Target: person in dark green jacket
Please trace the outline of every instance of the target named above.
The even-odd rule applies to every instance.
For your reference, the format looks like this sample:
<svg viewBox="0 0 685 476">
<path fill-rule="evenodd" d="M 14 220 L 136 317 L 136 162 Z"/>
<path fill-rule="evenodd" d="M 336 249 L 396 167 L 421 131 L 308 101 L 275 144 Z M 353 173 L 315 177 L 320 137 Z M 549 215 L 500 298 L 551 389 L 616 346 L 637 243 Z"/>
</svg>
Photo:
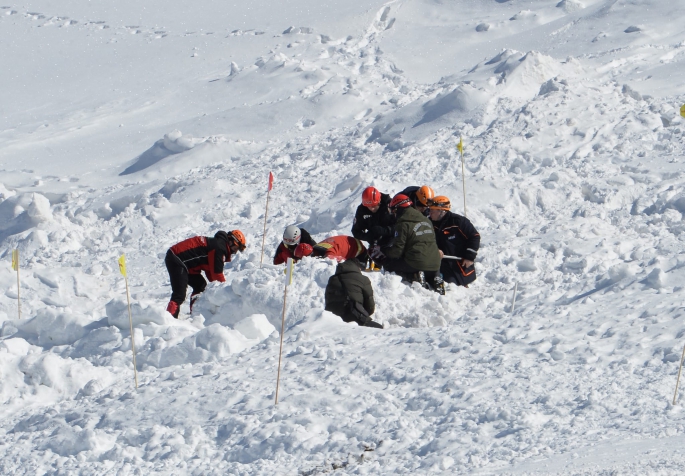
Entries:
<svg viewBox="0 0 685 476">
<path fill-rule="evenodd" d="M 384 249 L 383 253 L 386 257 L 382 264 L 386 271 L 394 272 L 409 281 L 419 281 L 423 287 L 431 288 L 444 295 L 444 284 L 440 275 L 441 257 L 436 242 L 433 225 L 429 219 L 412 207 L 412 201 L 405 194 L 397 194 L 390 203 L 389 208 L 396 215 L 397 221 L 395 225 L 394 241 L 391 247 Z"/>
<path fill-rule="evenodd" d="M 381 324 L 374 322 L 370 317 L 375 311 L 375 305 L 371 283 L 368 277 L 361 274 L 362 264 L 356 259 L 349 259 L 337 265 L 335 274 L 329 278 L 325 291 L 325 310 L 339 316 L 346 322 L 356 322 L 361 326 L 384 328 Z M 348 296 L 353 302 L 348 304 Z M 358 303 L 355 309 L 354 302 Z"/>
</svg>

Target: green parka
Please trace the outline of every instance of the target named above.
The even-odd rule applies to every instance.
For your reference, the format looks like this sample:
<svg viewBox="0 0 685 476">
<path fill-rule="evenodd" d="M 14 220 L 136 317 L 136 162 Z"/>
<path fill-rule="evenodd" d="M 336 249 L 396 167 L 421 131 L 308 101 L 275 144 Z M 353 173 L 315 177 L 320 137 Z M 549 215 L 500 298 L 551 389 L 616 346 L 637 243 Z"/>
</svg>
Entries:
<svg viewBox="0 0 685 476">
<path fill-rule="evenodd" d="M 413 207 L 407 207 L 402 213 L 395 225 L 395 236 L 393 244 L 385 253 L 389 258 L 396 259 L 402 258 L 407 264 L 420 271 L 436 271 L 440 270 L 441 260 L 439 250 L 437 246 L 432 222 Z"/>
</svg>

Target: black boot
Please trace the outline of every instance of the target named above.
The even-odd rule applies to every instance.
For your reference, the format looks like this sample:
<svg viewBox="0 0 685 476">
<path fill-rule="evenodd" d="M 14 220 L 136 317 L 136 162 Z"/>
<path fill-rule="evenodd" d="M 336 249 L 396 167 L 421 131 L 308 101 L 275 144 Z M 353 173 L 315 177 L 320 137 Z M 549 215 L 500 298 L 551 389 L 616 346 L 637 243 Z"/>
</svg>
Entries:
<svg viewBox="0 0 685 476">
<path fill-rule="evenodd" d="M 433 280 L 432 287 L 434 291 L 441 295 L 445 295 L 446 291 L 444 281 L 441 275 L 437 274 Z"/>
<path fill-rule="evenodd" d="M 414 274 L 414 281 L 420 283 L 421 286 L 426 289 L 430 289 L 430 287 L 427 282 L 425 278 L 425 275 L 423 271 L 420 271 Z"/>
</svg>

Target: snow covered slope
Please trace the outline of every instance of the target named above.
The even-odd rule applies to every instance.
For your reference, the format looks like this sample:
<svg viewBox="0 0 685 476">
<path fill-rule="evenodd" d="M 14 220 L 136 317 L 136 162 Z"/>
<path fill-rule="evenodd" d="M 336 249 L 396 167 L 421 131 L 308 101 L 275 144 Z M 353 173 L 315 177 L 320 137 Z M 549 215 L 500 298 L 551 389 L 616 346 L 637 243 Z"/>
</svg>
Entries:
<svg viewBox="0 0 685 476">
<path fill-rule="evenodd" d="M 685 229 L 684 119 L 678 113 L 685 100 L 685 7 L 678 2 L 544 0 L 344 2 L 313 3 L 306 0 L 237 5 L 220 2 L 35 2 L 1 5 L 0 138 L 0 293 L 0 474 L 679 474 L 684 466 L 682 406 L 671 404 L 685 330 L 685 257 L 681 251 Z M 273 406 L 284 282 L 282 267 L 259 263 L 268 172 L 276 174 L 266 238 L 267 264 L 286 225 L 299 223 L 319 238 L 348 233 L 362 189 L 371 184 L 390 194 L 410 185 L 430 184 L 463 212 L 461 167 L 455 146 L 462 136 L 465 144 L 466 212 L 482 235 L 477 281 L 467 290 L 450 286 L 446 297 L 402 284 L 396 275 L 371 274 L 383 330 L 361 329 L 323 311 L 323 291 L 335 263 L 306 259 L 298 265 L 288 296 L 283 368 L 278 407 Z M 185 304 L 178 322 L 163 311 L 171 291 L 162 261 L 167 247 L 189 236 L 236 228 L 248 235 L 248 249 L 226 267 L 227 283 L 211 283 L 191 317 Z M 124 282 L 116 263 L 121 253 L 127 256 L 140 384 L 135 391 Z M 22 318 L 17 320 L 17 283 L 9 261 L 14 248 L 20 250 Z"/>
</svg>

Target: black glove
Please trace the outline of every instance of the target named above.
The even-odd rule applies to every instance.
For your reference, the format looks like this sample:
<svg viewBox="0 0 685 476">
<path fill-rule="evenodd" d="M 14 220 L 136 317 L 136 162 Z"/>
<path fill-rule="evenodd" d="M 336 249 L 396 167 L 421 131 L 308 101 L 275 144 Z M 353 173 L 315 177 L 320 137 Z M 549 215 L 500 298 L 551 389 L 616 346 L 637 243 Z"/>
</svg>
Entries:
<svg viewBox="0 0 685 476">
<path fill-rule="evenodd" d="M 391 231 L 390 229 L 391 227 L 380 226 L 376 225 L 378 226 L 373 226 L 369 231 L 372 236 L 377 240 L 386 236 L 390 235 Z"/>
</svg>

